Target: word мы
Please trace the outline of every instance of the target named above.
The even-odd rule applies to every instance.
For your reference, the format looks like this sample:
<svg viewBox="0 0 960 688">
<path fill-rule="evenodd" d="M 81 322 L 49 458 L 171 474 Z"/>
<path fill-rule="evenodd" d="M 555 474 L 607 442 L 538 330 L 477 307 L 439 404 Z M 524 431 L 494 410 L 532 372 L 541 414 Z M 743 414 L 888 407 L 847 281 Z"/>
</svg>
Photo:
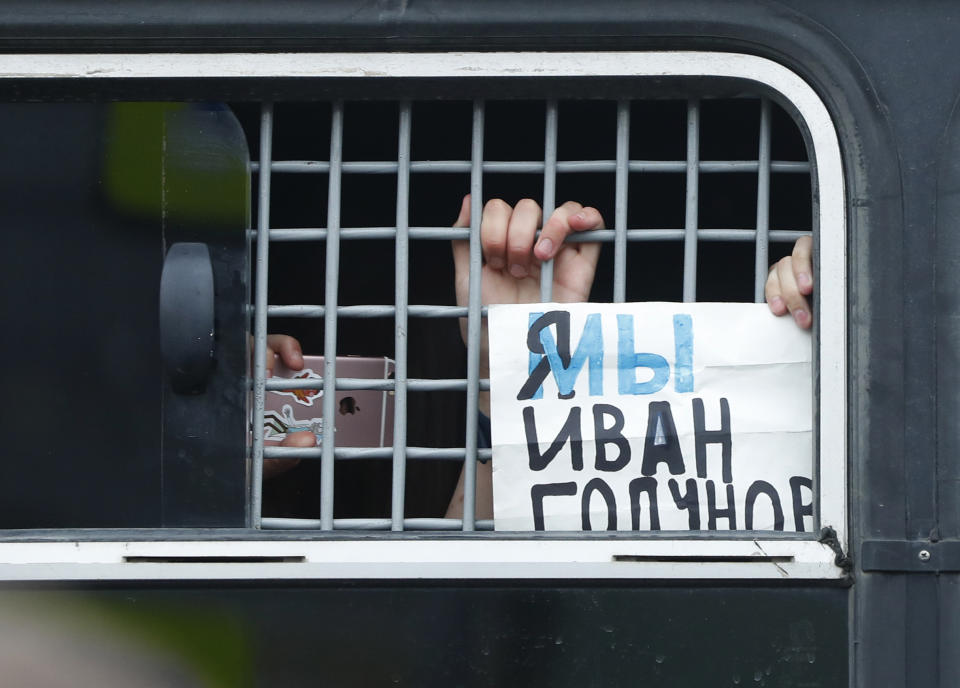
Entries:
<svg viewBox="0 0 960 688">
<path fill-rule="evenodd" d="M 541 399 L 543 395 L 542 383 L 552 371 L 557 384 L 560 398 L 568 399 L 573 397 L 576 380 L 582 369 L 587 365 L 589 396 L 603 396 L 603 369 L 604 347 L 601 324 L 601 314 L 595 313 L 588 315 L 575 350 L 571 351 L 571 336 L 570 315 L 569 311 L 550 311 L 545 313 L 530 313 L 527 339 L 530 363 L 528 378 L 518 393 L 517 400 Z M 618 393 L 622 395 L 642 395 L 656 393 L 666 386 L 670 377 L 670 365 L 665 357 L 657 353 L 636 352 L 634 333 L 634 316 L 630 314 L 617 314 L 617 353 Z M 693 360 L 693 330 L 692 317 L 687 314 L 675 314 L 673 318 L 674 344 L 674 385 L 676 393 L 688 393 L 694 391 Z M 643 382 L 637 382 L 637 369 L 649 369 L 651 377 Z M 556 327 L 557 335 L 556 340 L 550 330 L 551 325 Z"/>
</svg>

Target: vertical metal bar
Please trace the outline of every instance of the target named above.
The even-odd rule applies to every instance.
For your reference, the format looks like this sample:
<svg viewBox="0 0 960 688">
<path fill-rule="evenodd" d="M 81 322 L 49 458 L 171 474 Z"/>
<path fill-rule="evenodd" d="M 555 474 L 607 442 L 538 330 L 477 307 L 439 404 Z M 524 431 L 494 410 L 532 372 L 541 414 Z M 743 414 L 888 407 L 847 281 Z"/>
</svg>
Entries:
<svg viewBox="0 0 960 688">
<path fill-rule="evenodd" d="M 621 304 L 626 299 L 627 207 L 629 171 L 628 173 L 630 122 L 630 101 L 620 100 L 617 107 L 617 126 L 615 196 L 614 286 L 613 301 Z"/>
<path fill-rule="evenodd" d="M 476 497 L 476 478 L 478 417 L 479 363 L 481 328 L 481 282 L 482 260 L 480 236 L 480 228 L 482 212 L 482 176 L 484 121 L 484 102 L 478 99 L 473 106 L 473 118 L 471 164 L 470 268 L 469 283 L 467 341 L 467 397 L 464 482 L 463 531 L 475 531 Z"/>
<path fill-rule="evenodd" d="M 769 222 L 771 143 L 770 101 L 763 97 L 761 104 L 760 130 L 758 160 L 758 180 L 756 226 L 755 263 L 755 302 L 760 303 L 764 301 L 765 284 L 768 273 Z"/>
<path fill-rule="evenodd" d="M 411 116 L 411 106 L 409 101 L 402 101 L 399 109 L 398 166 L 396 201 L 395 277 L 395 380 L 393 450 L 392 503 L 392 531 L 403 531 L 406 455 L 407 407 L 407 346 L 409 274 L 409 195 Z"/>
<path fill-rule="evenodd" d="M 545 157 L 543 205 L 543 218 L 545 222 L 556 207 L 556 173 L 557 151 L 558 111 L 556 100 L 548 100 L 546 106 L 545 137 Z M 552 300 L 553 260 L 542 263 L 541 270 L 540 282 L 541 302 L 548 302 Z"/>
<path fill-rule="evenodd" d="M 261 109 L 259 166 L 259 187 L 256 262 L 256 278 L 254 298 L 253 395 L 254 399 L 252 436 L 253 440 L 249 503 L 247 521 L 250 528 L 260 528 L 262 515 L 262 491 L 266 357 L 267 298 L 269 248 L 270 194 L 272 151 L 273 103 L 264 102 Z"/>
<path fill-rule="evenodd" d="M 696 301 L 697 255 L 698 203 L 699 154 L 699 129 L 700 107 L 699 100 L 689 100 L 687 111 L 686 211 L 685 220 L 684 268 L 683 281 L 683 302 L 691 302 Z"/>
<path fill-rule="evenodd" d="M 329 180 L 328 185 L 328 207 L 326 249 L 324 332 L 324 379 L 322 452 L 321 459 L 321 530 L 333 530 L 334 493 L 336 394 L 335 394 L 337 342 L 337 307 L 338 301 L 341 183 L 343 131 L 343 101 L 335 101 L 332 107 Z"/>
</svg>

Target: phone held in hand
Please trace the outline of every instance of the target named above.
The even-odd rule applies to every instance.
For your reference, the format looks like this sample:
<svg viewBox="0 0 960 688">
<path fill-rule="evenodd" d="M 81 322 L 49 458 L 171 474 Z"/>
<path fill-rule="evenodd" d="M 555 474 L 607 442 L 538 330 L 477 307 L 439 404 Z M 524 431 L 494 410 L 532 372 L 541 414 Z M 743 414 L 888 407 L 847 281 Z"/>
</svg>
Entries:
<svg viewBox="0 0 960 688">
<path fill-rule="evenodd" d="M 343 447 L 378 447 L 391 446 L 393 439 L 393 392 L 380 390 L 335 390 L 335 419 L 336 445 Z M 314 433 L 318 447 L 322 444 L 324 433 L 328 431 L 330 423 L 323 415 L 325 389 L 292 389 L 266 392 L 264 407 L 264 442 L 268 445 L 278 445 L 289 434 L 308 431 Z M 337 379 L 387 380 L 393 378 L 394 364 L 390 358 L 339 356 L 336 362 Z M 304 369 L 297 371 L 290 370 L 277 357 L 273 370 L 273 377 L 310 380 L 321 379 L 324 369 L 324 357 L 304 355 Z"/>
</svg>

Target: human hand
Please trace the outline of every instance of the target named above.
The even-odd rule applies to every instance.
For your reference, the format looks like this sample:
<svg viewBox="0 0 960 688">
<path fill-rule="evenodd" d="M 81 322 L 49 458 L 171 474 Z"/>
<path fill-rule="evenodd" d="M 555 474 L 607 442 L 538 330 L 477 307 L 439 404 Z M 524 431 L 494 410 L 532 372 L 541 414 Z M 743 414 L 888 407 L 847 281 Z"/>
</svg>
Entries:
<svg viewBox="0 0 960 688">
<path fill-rule="evenodd" d="M 484 261 L 481 276 L 481 300 L 483 305 L 498 303 L 534 303 L 540 301 L 540 274 L 542 261 L 554 259 L 552 296 L 555 302 L 580 302 L 588 300 L 601 247 L 596 242 L 566 243 L 565 238 L 574 232 L 604 228 L 603 218 L 597 209 L 569 201 L 557 208 L 544 224 L 538 241 L 535 233 L 543 221 L 540 205 L 530 199 L 521 200 L 513 207 L 499 199 L 492 199 L 484 206 L 481 224 L 481 244 Z M 455 281 L 458 306 L 467 306 L 469 287 L 469 240 L 452 241 L 456 276 Z M 468 227 L 470 222 L 471 199 L 468 194 L 464 198 L 454 227 Z M 481 348 L 481 377 L 489 377 L 486 326 L 484 321 Z M 461 334 L 466 342 L 466 319 L 460 319 Z"/>
<path fill-rule="evenodd" d="M 303 358 L 301 346 L 295 338 L 287 335 L 268 335 L 267 339 L 266 360 L 266 376 L 271 377 L 277 358 L 290 370 L 301 370 L 303 366 Z M 296 458 L 289 459 L 264 459 L 263 464 L 263 477 L 268 478 L 281 474 L 295 467 L 301 460 Z M 296 432 L 286 436 L 279 446 L 284 447 L 312 447 L 316 445 L 315 435 L 311 432 Z"/>
<path fill-rule="evenodd" d="M 791 255 L 783 258 L 771 267 L 765 286 L 765 294 L 768 305 L 774 315 L 780 316 L 791 313 L 798 326 L 806 330 L 812 326 L 813 320 L 809 297 L 814 288 L 812 257 L 812 240 L 808 235 L 797 240 Z"/>
<path fill-rule="evenodd" d="M 291 370 L 301 370 L 303 366 L 303 358 L 301 346 L 296 338 L 286 335 L 275 334 L 267 336 L 266 359 L 266 376 L 271 377 L 277 356 L 285 366 Z"/>
<path fill-rule="evenodd" d="M 543 225 L 539 240 L 535 235 L 542 222 L 542 209 L 531 199 L 520 200 L 514 208 L 499 198 L 486 202 L 483 210 L 480 229 L 483 264 L 481 275 L 481 301 L 483 305 L 499 303 L 535 303 L 540 301 L 540 274 L 543 261 L 554 259 L 552 297 L 555 302 L 582 302 L 588 300 L 600 251 L 598 242 L 566 243 L 565 239 L 573 232 L 604 228 L 604 222 L 598 210 L 570 201 L 558 207 Z M 460 307 L 468 305 L 470 262 L 469 240 L 452 241 L 457 302 Z M 493 518 L 492 473 L 491 462 L 477 465 L 475 492 L 476 518 L 483 519 Z M 465 478 L 463 471 L 446 513 L 446 518 L 462 518 Z M 481 332 L 480 377 L 489 377 L 489 352 L 486 319 Z M 464 198 L 454 227 L 470 226 L 471 198 L 468 194 Z M 477 406 L 482 413 L 490 414 L 489 392 L 480 392 Z M 461 335 L 466 343 L 466 319 L 460 318 Z"/>
</svg>

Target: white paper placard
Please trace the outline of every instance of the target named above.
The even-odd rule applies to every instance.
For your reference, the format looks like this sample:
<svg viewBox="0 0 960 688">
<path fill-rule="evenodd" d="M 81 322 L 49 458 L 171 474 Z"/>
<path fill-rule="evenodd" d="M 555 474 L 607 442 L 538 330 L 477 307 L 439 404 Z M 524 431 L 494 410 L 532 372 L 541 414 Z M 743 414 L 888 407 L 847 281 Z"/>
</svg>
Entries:
<svg viewBox="0 0 960 688">
<path fill-rule="evenodd" d="M 648 302 L 620 304 L 524 304 L 491 306 L 489 316 L 495 529 L 500 530 L 630 530 L 699 531 L 718 530 L 808 532 L 813 528 L 811 338 L 788 318 L 777 318 L 762 304 Z"/>
</svg>

